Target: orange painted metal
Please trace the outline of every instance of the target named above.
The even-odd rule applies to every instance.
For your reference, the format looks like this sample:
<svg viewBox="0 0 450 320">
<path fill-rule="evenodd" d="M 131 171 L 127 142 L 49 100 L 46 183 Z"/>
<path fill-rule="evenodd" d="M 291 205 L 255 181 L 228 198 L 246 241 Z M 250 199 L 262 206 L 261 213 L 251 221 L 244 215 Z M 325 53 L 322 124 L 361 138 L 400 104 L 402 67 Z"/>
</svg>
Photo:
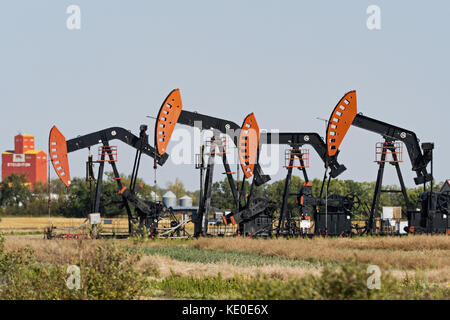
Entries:
<svg viewBox="0 0 450 320">
<path fill-rule="evenodd" d="M 168 145 L 172 134 L 179 117 L 182 110 L 182 104 L 181 97 L 179 89 L 173 89 L 164 101 L 159 111 L 156 122 L 155 133 L 155 146 L 157 151 L 159 155 L 163 155 L 166 151 Z"/>
<path fill-rule="evenodd" d="M 231 216 L 230 219 L 233 225 L 236 225 L 236 222 L 233 216 Z"/>
<path fill-rule="evenodd" d="M 214 136 L 209 139 L 207 139 L 205 144 L 210 150 L 209 154 L 212 155 L 223 155 L 228 153 L 227 150 L 227 137 Z M 220 149 L 218 150 L 220 151 L 216 151 L 216 148 Z"/>
<path fill-rule="evenodd" d="M 56 126 L 53 126 L 50 132 L 49 139 L 49 151 L 51 162 L 57 174 L 63 183 L 68 187 L 70 186 L 71 182 L 67 151 L 67 147 L 66 140 L 62 133 L 60 132 Z"/>
<path fill-rule="evenodd" d="M 253 174 L 254 166 L 257 160 L 257 155 L 259 143 L 260 134 L 259 127 L 257 123 L 256 119 L 253 113 L 251 113 L 245 118 L 240 132 L 238 144 L 238 151 L 240 163 L 245 176 L 248 180 Z"/>
<path fill-rule="evenodd" d="M 334 109 L 329 120 L 326 135 L 327 139 L 326 142 L 328 154 L 330 156 L 334 156 L 337 152 L 340 146 L 357 113 L 356 91 L 353 90 L 344 95 L 344 96 L 338 103 Z"/>
<path fill-rule="evenodd" d="M 118 150 L 117 146 L 99 146 L 98 149 L 98 162 L 107 162 L 109 163 L 118 161 Z M 100 160 L 103 158 L 105 160 Z"/>
<path fill-rule="evenodd" d="M 309 153 L 309 149 L 301 148 L 303 149 L 292 150 L 294 149 L 286 149 L 285 152 L 285 164 L 284 168 L 309 168 L 309 159 L 310 161 Z M 289 165 L 291 161 L 292 159 L 293 165 Z M 300 161 L 300 157 L 301 159 L 303 161 Z M 296 164 L 297 162 L 298 160 L 298 165 Z"/>
<path fill-rule="evenodd" d="M 399 163 L 403 162 L 403 143 L 400 141 L 396 142 L 380 142 L 376 143 L 375 162 L 380 163 Z M 382 160 L 383 156 L 385 157 L 385 160 Z"/>
</svg>

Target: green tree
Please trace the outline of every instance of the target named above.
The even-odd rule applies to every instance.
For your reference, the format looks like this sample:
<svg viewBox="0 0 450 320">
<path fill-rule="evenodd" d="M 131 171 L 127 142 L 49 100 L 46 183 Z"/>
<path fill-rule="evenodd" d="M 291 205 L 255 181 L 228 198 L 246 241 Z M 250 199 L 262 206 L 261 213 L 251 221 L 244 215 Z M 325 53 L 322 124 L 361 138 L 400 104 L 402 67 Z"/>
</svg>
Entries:
<svg viewBox="0 0 450 320">
<path fill-rule="evenodd" d="M 222 181 L 214 182 L 211 189 L 211 205 L 219 209 L 228 210 L 232 210 L 236 207 L 231 190 L 231 189 L 227 180 Z"/>
<path fill-rule="evenodd" d="M 86 179 L 74 178 L 68 191 L 67 199 L 62 203 L 66 204 L 60 208 L 62 214 L 67 217 L 81 217 L 85 216 L 90 213 L 91 201 L 91 196 L 89 183 L 84 180 Z"/>
<path fill-rule="evenodd" d="M 13 174 L 4 179 L 0 184 L 0 188 L 1 192 L 0 203 L 3 206 L 26 207 L 30 201 L 32 197 L 32 193 L 30 189 L 27 185 L 28 183 L 25 175 L 19 175 Z"/>
<path fill-rule="evenodd" d="M 186 194 L 186 191 L 183 183 L 180 178 L 176 178 L 175 182 L 169 182 L 168 185 L 168 189 L 174 193 L 177 198 L 178 200 Z"/>
</svg>

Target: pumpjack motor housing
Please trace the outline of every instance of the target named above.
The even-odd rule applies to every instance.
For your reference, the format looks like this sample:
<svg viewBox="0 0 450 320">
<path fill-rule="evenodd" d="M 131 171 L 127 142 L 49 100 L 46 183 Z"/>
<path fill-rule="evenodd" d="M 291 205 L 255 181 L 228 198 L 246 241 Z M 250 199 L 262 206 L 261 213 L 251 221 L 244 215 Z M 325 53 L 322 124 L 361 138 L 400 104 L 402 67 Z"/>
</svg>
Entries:
<svg viewBox="0 0 450 320">
<path fill-rule="evenodd" d="M 449 232 L 450 228 L 448 217 L 450 213 L 450 193 L 446 192 L 436 192 L 426 191 L 419 195 L 419 200 L 421 204 L 421 210 L 416 212 L 409 212 L 409 233 L 430 233 L 445 234 Z"/>
</svg>

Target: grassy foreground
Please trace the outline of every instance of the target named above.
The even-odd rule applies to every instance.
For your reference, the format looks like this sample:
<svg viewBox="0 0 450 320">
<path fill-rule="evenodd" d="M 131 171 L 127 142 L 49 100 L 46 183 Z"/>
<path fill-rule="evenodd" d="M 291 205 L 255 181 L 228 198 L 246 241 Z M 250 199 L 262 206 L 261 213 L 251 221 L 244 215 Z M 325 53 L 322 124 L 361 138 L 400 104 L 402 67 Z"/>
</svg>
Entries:
<svg viewBox="0 0 450 320">
<path fill-rule="evenodd" d="M 48 240 L 9 236 L 0 241 L 0 299 L 159 299 L 176 298 L 199 299 L 450 299 L 449 277 L 450 243 L 448 236 L 425 236 L 393 238 L 327 239 L 275 239 L 269 240 L 244 238 L 183 240 L 145 240 L 140 239 L 122 240 Z M 367 273 L 367 265 L 376 265 L 381 269 L 380 289 L 367 289 L 367 279 L 371 274 Z M 66 284 L 69 277 L 67 270 L 68 265 L 77 265 L 80 269 L 80 289 L 69 290 Z"/>
</svg>

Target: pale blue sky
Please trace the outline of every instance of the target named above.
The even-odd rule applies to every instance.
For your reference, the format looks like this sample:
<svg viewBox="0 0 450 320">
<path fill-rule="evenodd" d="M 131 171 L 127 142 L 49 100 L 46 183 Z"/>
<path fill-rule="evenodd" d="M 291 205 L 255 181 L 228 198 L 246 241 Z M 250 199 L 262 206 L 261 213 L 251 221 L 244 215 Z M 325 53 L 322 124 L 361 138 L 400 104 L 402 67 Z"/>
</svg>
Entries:
<svg viewBox="0 0 450 320">
<path fill-rule="evenodd" d="M 156 114 L 162 101 L 171 89 L 180 87 L 185 109 L 230 119 L 240 124 L 247 113 L 254 112 L 261 128 L 276 128 L 282 131 L 314 131 L 324 134 L 324 124 L 315 117 L 328 118 L 337 101 L 349 90 L 357 89 L 359 111 L 366 115 L 415 131 L 421 141 L 435 141 L 435 178 L 440 181 L 450 177 L 448 162 L 450 158 L 449 139 L 450 5 L 448 1 L 234 1 L 117 1 L 109 0 L 35 1 L 5 0 L 0 3 L 0 104 L 3 111 L 0 129 L 0 149 L 12 149 L 14 135 L 20 132 L 35 134 L 38 148 L 47 150 L 48 131 L 55 123 L 68 138 L 116 125 L 124 127 L 136 133 L 141 123 L 148 123 L 153 131 L 153 121 L 144 116 Z M 382 140 L 379 136 L 354 127 L 349 132 L 341 148 L 340 161 L 349 169 L 339 178 L 370 181 L 375 180 L 377 167 L 374 161 L 375 143 Z M 190 165 L 175 166 L 170 164 L 158 170 L 158 182 L 162 187 L 179 175 L 190 190 L 198 188 L 198 172 Z M 366 28 L 366 9 L 371 3 L 381 7 L 381 31 L 371 31 Z M 71 3 L 81 7 L 81 30 L 69 31 L 66 27 L 66 9 Z M 130 174 L 134 152 L 119 142 L 119 170 Z M 87 151 L 78 151 L 70 156 L 72 175 L 83 176 Z M 310 177 L 323 177 L 323 165 L 312 149 Z M 148 160 L 142 164 L 141 176 L 149 183 L 153 182 L 152 161 Z M 411 167 L 407 158 L 402 168 L 408 185 L 413 186 Z M 395 183 L 393 168 L 388 168 L 385 183 Z M 274 180 L 283 178 L 285 169 L 280 169 Z"/>
</svg>

